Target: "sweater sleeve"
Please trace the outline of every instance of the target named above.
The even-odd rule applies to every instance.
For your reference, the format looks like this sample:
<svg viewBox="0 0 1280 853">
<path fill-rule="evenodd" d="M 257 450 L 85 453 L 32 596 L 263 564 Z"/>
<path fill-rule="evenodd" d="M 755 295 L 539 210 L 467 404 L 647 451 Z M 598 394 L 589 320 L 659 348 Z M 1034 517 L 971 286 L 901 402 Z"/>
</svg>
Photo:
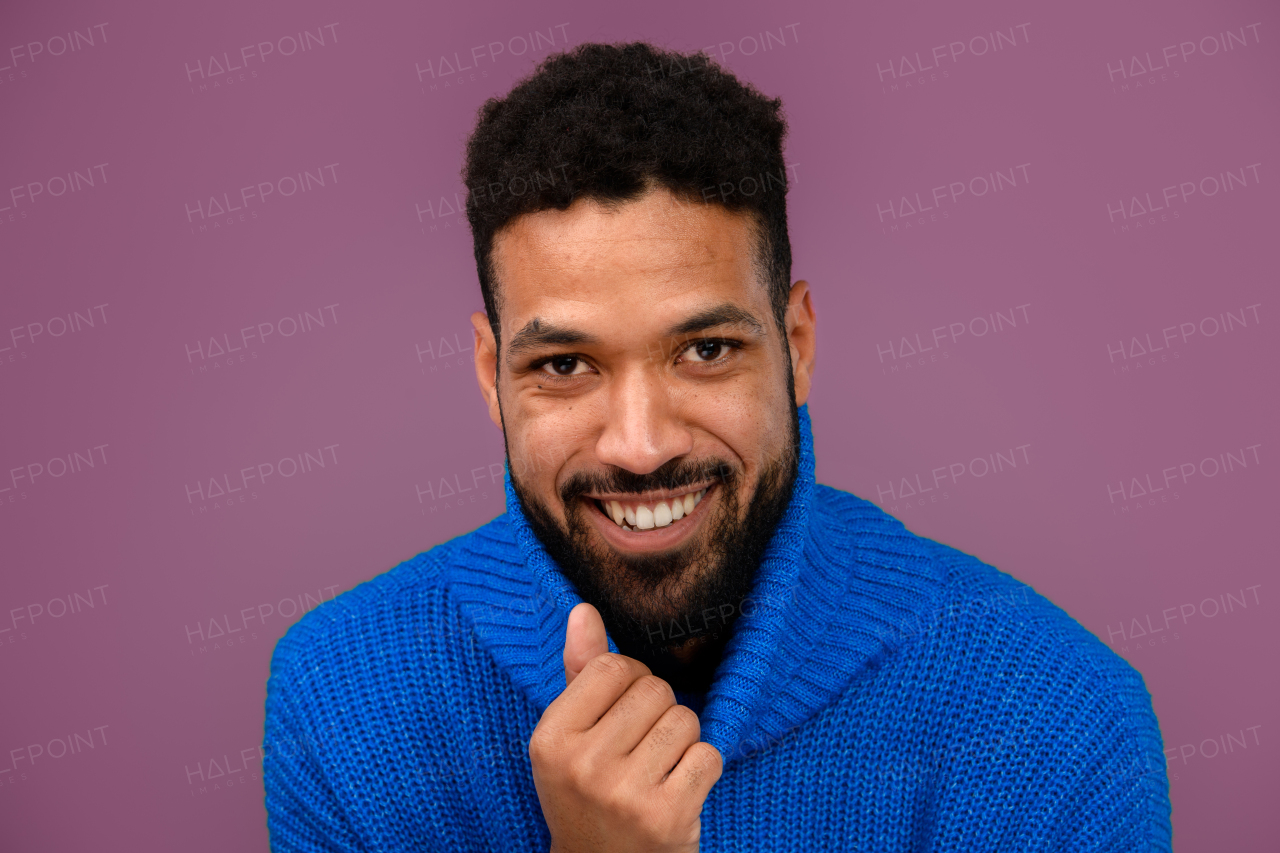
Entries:
<svg viewBox="0 0 1280 853">
<path fill-rule="evenodd" d="M 324 731 L 295 707 L 296 686 L 290 680 L 283 640 L 274 655 L 267 693 L 263 769 L 270 847 L 277 853 L 359 853 L 364 850 L 320 763 L 319 751 L 323 744 Z"/>
<path fill-rule="evenodd" d="M 1065 782 L 1068 788 L 1062 801 L 1071 805 L 1060 816 L 1056 836 L 1046 849 L 1074 853 L 1168 853 L 1172 850 L 1170 812 L 1166 763 L 1161 736 L 1149 695 L 1139 674 L 1122 663 L 1124 671 L 1111 681 L 1112 712 L 1067 751 Z"/>
<path fill-rule="evenodd" d="M 1169 790 L 1162 738 L 1150 694 L 1140 673 L 1062 610 L 1029 587 L 973 558 L 934 543 L 931 547 L 947 568 L 949 582 L 959 594 L 934 632 L 921 632 L 934 638 L 910 650 L 921 657 L 963 661 L 959 669 L 939 669 L 937 681 L 953 683 L 954 737 L 953 787 L 943 792 L 941 813 L 948 821 L 936 849 L 976 849 L 1031 853 L 1168 853 L 1172 850 Z M 975 839 L 972 828 L 975 803 L 991 818 L 984 835 Z M 963 833 L 953 827 L 967 824 L 971 827 Z"/>
</svg>

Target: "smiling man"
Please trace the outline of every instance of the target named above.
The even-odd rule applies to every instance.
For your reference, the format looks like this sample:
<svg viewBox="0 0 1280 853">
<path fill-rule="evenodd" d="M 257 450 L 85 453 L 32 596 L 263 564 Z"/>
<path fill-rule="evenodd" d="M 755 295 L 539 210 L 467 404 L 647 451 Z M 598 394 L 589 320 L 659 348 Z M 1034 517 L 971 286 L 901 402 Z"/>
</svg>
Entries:
<svg viewBox="0 0 1280 853">
<path fill-rule="evenodd" d="M 504 430 L 509 458 L 517 463 L 510 480 L 531 527 L 582 597 L 597 608 L 622 652 L 644 662 L 675 688 L 706 693 L 724 642 L 787 503 L 795 477 L 800 434 L 796 405 L 807 397 L 814 356 L 814 319 L 806 282 L 799 282 L 784 295 L 761 282 L 757 229 L 726 208 L 683 200 L 649 179 L 635 200 L 616 209 L 589 198 L 562 211 L 553 208 L 520 216 L 507 227 L 494 247 L 493 265 L 521 284 L 498 289 L 501 307 L 490 310 L 518 329 L 500 349 L 499 336 L 485 314 L 474 314 L 478 373 L 492 420 Z"/>
<path fill-rule="evenodd" d="M 1140 676 L 1062 611 L 1021 583 L 970 556 L 912 534 L 867 501 L 815 483 L 813 437 L 806 405 L 815 369 L 816 323 L 808 283 L 791 279 L 781 107 L 699 55 L 682 56 L 639 44 L 587 45 L 549 59 L 504 98 L 487 101 L 467 147 L 468 209 L 485 312 L 473 315 L 477 377 L 490 416 L 505 435 L 507 512 L 479 529 L 423 553 L 311 612 L 277 645 L 268 692 L 264 769 L 272 847 L 280 851 L 525 850 L 581 851 L 842 850 L 1122 851 L 1170 849 L 1169 802 L 1160 734 Z"/>
</svg>

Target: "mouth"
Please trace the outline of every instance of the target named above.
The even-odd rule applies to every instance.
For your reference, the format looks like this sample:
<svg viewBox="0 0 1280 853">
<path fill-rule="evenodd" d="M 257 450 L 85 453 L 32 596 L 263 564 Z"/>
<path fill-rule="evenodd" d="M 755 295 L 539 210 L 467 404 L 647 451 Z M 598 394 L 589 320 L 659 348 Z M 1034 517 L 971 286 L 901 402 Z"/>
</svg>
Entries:
<svg viewBox="0 0 1280 853">
<path fill-rule="evenodd" d="M 697 490 L 676 494 L 661 500 L 644 501 L 605 499 L 592 499 L 599 510 L 619 527 L 629 531 L 642 531 L 664 528 L 692 513 L 697 505 L 701 502 L 710 487 L 704 487 Z"/>
<path fill-rule="evenodd" d="M 637 496 L 583 496 L 582 501 L 595 511 L 589 513 L 595 521 L 595 525 L 607 541 L 624 551 L 663 551 L 680 546 L 697 528 L 709 505 L 707 499 L 715 494 L 717 482 L 694 489 L 658 496 L 643 501 Z"/>
</svg>

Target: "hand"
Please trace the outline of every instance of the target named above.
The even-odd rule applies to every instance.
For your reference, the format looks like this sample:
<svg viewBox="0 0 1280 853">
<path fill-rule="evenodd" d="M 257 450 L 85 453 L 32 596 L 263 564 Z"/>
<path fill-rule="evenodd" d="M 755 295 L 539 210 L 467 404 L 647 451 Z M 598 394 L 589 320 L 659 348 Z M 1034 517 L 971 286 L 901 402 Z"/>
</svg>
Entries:
<svg viewBox="0 0 1280 853">
<path fill-rule="evenodd" d="M 699 845 L 701 807 L 722 772 L 722 759 L 715 747 L 700 741 L 700 723 L 694 711 L 677 704 L 671 687 L 637 660 L 609 652 L 603 621 L 595 607 L 582 602 L 569 614 L 564 655 L 566 690 L 550 704 L 533 732 L 529 747 L 534 782 L 552 839 L 551 853 L 645 851 L 696 853 Z"/>
</svg>

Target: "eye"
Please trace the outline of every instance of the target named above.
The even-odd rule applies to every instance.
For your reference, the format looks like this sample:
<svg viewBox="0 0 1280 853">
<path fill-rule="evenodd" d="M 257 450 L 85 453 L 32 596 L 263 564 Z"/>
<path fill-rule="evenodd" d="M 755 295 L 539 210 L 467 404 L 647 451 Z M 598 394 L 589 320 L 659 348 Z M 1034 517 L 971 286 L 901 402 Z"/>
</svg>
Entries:
<svg viewBox="0 0 1280 853">
<path fill-rule="evenodd" d="M 703 363 L 715 361 L 727 355 L 731 346 L 728 342 L 717 340 L 701 340 L 692 345 L 684 352 L 693 354 L 695 363 Z"/>
<path fill-rule="evenodd" d="M 557 376 L 569 376 L 587 372 L 587 365 L 579 357 L 568 355 L 551 357 L 539 367 L 541 371 Z"/>
</svg>

